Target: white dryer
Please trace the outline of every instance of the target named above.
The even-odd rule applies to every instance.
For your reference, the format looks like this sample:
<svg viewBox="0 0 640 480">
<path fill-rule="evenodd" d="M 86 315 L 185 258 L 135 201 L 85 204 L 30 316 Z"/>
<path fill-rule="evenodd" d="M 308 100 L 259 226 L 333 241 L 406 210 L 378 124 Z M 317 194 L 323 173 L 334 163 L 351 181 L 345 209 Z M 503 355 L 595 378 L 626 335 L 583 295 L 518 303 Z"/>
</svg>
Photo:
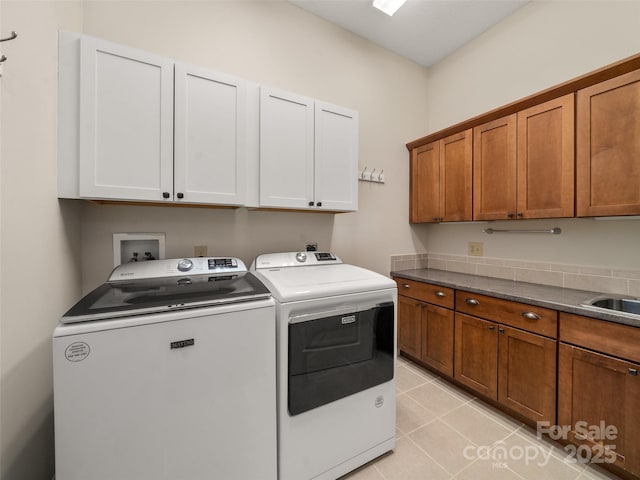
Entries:
<svg viewBox="0 0 640 480">
<path fill-rule="evenodd" d="M 277 340 L 278 440 L 278 462 L 279 480 L 334 480 L 395 447 L 396 408 L 395 399 L 396 317 L 397 290 L 395 282 L 384 276 L 368 270 L 344 263 L 335 255 L 325 252 L 295 252 L 259 255 L 250 268 L 268 287 L 276 300 Z"/>
<path fill-rule="evenodd" d="M 54 401 L 56 480 L 203 480 L 216 478 L 228 480 L 277 480 L 276 436 L 276 409 L 275 304 L 267 288 L 236 258 L 211 257 L 152 261 L 122 265 L 115 269 L 108 281 L 86 296 L 65 315 L 53 335 Z"/>
</svg>

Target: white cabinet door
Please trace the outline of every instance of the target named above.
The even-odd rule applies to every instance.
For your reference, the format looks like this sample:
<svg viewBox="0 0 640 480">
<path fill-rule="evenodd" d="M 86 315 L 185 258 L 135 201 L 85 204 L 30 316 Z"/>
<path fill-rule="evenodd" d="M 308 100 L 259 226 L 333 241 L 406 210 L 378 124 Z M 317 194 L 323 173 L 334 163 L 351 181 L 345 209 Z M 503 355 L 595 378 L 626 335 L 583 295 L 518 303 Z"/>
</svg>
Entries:
<svg viewBox="0 0 640 480">
<path fill-rule="evenodd" d="M 247 152 L 251 149 L 249 143 L 258 140 L 249 138 L 247 124 L 247 90 L 258 86 L 228 75 L 180 63 L 175 63 L 175 144 L 174 169 L 175 202 L 238 205 L 245 204 L 246 184 Z"/>
<path fill-rule="evenodd" d="M 314 171 L 314 99 L 261 86 L 260 99 L 260 206 L 265 207 L 306 209 L 314 205 L 313 179 Z"/>
<path fill-rule="evenodd" d="M 315 101 L 315 201 L 317 206 L 323 209 L 334 211 L 357 211 L 358 191 L 357 169 L 358 157 L 358 113 L 348 109 L 323 102 Z"/>
<path fill-rule="evenodd" d="M 173 62 L 165 58 L 90 37 L 82 36 L 80 54 L 80 126 L 79 193 L 80 197 L 128 200 L 171 200 L 173 188 Z"/>
</svg>

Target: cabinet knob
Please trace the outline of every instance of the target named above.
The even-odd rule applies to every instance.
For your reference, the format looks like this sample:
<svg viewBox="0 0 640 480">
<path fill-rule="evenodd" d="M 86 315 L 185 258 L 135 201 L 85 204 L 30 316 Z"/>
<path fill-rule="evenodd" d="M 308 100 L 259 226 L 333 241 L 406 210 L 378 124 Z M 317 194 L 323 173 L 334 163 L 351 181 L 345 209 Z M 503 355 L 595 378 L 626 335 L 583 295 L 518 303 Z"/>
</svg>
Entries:
<svg viewBox="0 0 640 480">
<path fill-rule="evenodd" d="M 177 194 L 177 198 L 179 199 L 183 199 L 184 198 L 184 194 L 182 192 L 178 192 Z"/>
<path fill-rule="evenodd" d="M 442 298 L 446 297 L 446 294 L 444 292 L 440 291 L 436 291 L 435 294 L 436 297 Z"/>
<path fill-rule="evenodd" d="M 501 334 L 505 332 L 506 331 L 502 328 L 499 328 L 499 333 L 501 333 Z"/>
<path fill-rule="evenodd" d="M 308 203 L 308 207 L 309 205 L 310 207 L 314 206 L 314 202 L 313 201 L 309 201 Z"/>
<path fill-rule="evenodd" d="M 633 376 L 638 376 L 638 369 L 628 368 L 628 373 Z"/>
<path fill-rule="evenodd" d="M 529 320 L 538 320 L 541 318 L 536 313 L 532 312 L 523 312 L 522 311 L 521 316 Z"/>
<path fill-rule="evenodd" d="M 476 306 L 480 304 L 480 302 L 476 299 L 472 298 L 468 298 L 464 300 L 466 304 L 472 306 Z"/>
<path fill-rule="evenodd" d="M 507 214 L 507 217 L 511 219 L 512 218 L 514 217 L 514 214 L 510 212 Z"/>
<path fill-rule="evenodd" d="M 410 288 L 410 285 L 408 284 L 403 284 L 403 286 L 402 284 L 403 288 L 408 289 Z"/>
<path fill-rule="evenodd" d="M 517 212 L 517 216 L 520 218 L 524 217 L 523 216 L 523 212 Z"/>
<path fill-rule="evenodd" d="M 318 207 L 322 207 L 322 202 L 317 202 L 316 206 Z"/>
<path fill-rule="evenodd" d="M 489 325 L 488 330 L 492 331 L 496 328 L 494 326 L 490 326 Z"/>
<path fill-rule="evenodd" d="M 162 197 L 166 199 L 170 198 L 170 193 L 168 192 L 163 192 L 162 196 L 164 196 Z"/>
<path fill-rule="evenodd" d="M 438 220 L 438 217 L 433 217 L 432 221 L 433 220 L 435 222 L 439 221 Z"/>
</svg>

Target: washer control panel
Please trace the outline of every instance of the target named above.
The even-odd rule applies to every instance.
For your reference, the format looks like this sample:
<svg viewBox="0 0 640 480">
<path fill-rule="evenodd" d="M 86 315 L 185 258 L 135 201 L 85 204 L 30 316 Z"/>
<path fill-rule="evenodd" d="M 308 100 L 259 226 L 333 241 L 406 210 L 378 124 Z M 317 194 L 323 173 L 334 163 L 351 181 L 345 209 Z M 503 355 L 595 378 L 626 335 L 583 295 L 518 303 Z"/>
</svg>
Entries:
<svg viewBox="0 0 640 480">
<path fill-rule="evenodd" d="M 114 269 L 111 274 L 108 281 L 119 281 L 177 276 L 205 274 L 220 274 L 239 273 L 246 272 L 247 268 L 241 259 L 232 257 L 198 257 L 194 258 L 167 259 L 126 263 L 119 266 Z"/>
</svg>

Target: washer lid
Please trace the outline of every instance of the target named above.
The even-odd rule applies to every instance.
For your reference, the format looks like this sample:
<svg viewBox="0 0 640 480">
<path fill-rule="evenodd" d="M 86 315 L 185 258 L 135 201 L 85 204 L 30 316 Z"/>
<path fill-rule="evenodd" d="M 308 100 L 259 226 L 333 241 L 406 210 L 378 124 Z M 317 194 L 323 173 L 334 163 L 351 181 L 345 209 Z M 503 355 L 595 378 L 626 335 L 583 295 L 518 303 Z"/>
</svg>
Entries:
<svg viewBox="0 0 640 480">
<path fill-rule="evenodd" d="M 225 304 L 267 298 L 271 296 L 264 284 L 249 272 L 240 272 L 233 274 L 189 275 L 173 276 L 125 281 L 112 281 L 105 283 L 88 294 L 69 310 L 61 319 L 62 323 L 68 323 L 115 318 L 199 307 Z"/>
<path fill-rule="evenodd" d="M 352 265 L 341 264 L 330 264 L 276 268 L 266 268 L 256 269 L 255 274 L 268 286 L 275 298 L 282 302 L 286 302 L 372 291 L 392 288 L 396 288 L 396 283 L 389 278 L 372 271 Z"/>
</svg>

